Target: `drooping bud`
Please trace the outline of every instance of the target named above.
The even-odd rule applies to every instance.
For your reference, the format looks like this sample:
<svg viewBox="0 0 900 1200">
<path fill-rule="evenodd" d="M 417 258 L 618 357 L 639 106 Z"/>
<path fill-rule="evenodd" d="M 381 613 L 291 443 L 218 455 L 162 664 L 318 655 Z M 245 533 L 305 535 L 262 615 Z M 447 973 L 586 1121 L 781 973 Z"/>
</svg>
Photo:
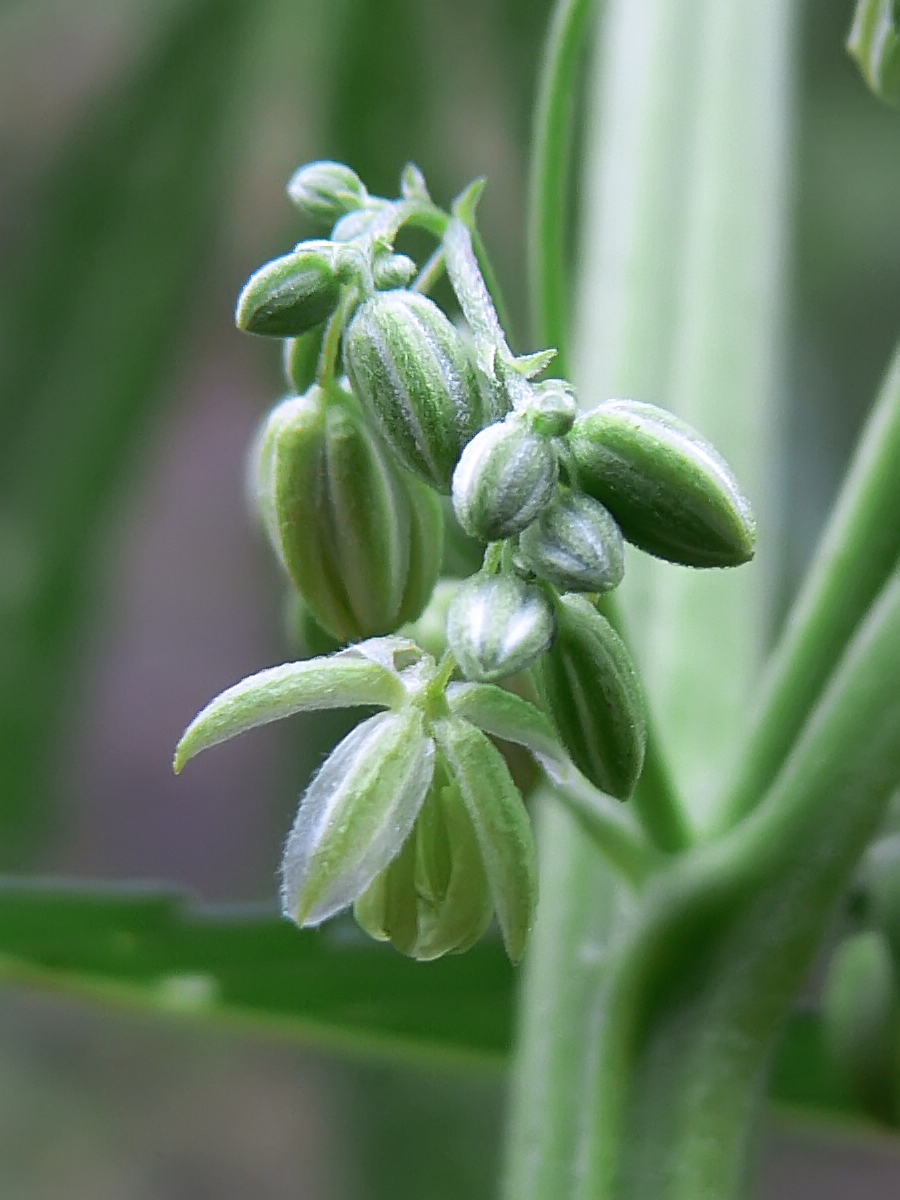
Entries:
<svg viewBox="0 0 900 1200">
<path fill-rule="evenodd" d="M 306 164 L 294 173 L 287 186 L 287 192 L 291 201 L 303 214 L 324 227 L 333 225 L 343 215 L 363 207 L 368 199 L 367 190 L 355 172 L 344 164 L 324 160 Z"/>
<path fill-rule="evenodd" d="M 340 294 L 340 277 L 333 244 L 326 241 L 306 242 L 289 254 L 269 262 L 251 276 L 238 298 L 235 318 L 237 326 L 244 331 L 265 336 L 292 337 L 303 334 L 325 321 L 336 308 Z"/>
<path fill-rule="evenodd" d="M 510 959 L 515 963 L 522 957 L 534 918 L 537 899 L 537 857 L 531 824 L 521 796 L 513 781 L 503 756 L 487 737 L 467 721 L 452 717 L 434 723 L 433 735 L 473 825 L 500 929 Z"/>
<path fill-rule="evenodd" d="M 642 770 L 646 741 L 646 713 L 637 675 L 626 646 L 610 624 L 583 595 L 563 595 L 557 610 L 557 637 L 552 649 L 537 662 L 534 672 L 543 700 L 575 765 L 599 789 L 621 800 L 629 798 Z"/>
<path fill-rule="evenodd" d="M 550 442 L 532 431 L 522 419 L 513 416 L 484 428 L 466 446 L 453 474 L 452 491 L 454 510 L 462 528 L 472 536 L 486 542 L 507 538 L 526 528 L 541 512 L 552 499 L 558 480 L 558 465 L 555 450 Z"/>
<path fill-rule="evenodd" d="M 440 570 L 442 513 L 436 498 L 409 485 L 371 429 L 335 394 L 314 386 L 305 396 L 287 399 L 272 412 L 257 444 L 254 475 L 256 503 L 272 545 L 316 622 L 343 643 L 390 632 L 420 613 Z"/>
<path fill-rule="evenodd" d="M 400 290 L 377 293 L 359 307 L 344 336 L 344 361 L 353 386 L 393 451 L 406 467 L 436 490 L 449 493 L 451 475 L 463 448 L 481 426 L 483 406 L 474 371 L 460 334 L 436 305 L 425 296 Z"/>
<path fill-rule="evenodd" d="M 317 925 L 353 903 L 401 850 L 430 787 L 434 765 L 434 742 L 426 733 L 421 712 L 410 705 L 398 711 L 381 713 L 361 723 L 337 746 L 308 787 L 286 845 L 282 867 L 282 905 L 284 914 L 301 925 Z"/>
<path fill-rule="evenodd" d="M 522 565 L 539 577 L 546 580 L 562 591 L 601 593 L 615 588 L 621 583 L 624 573 L 624 549 L 622 535 L 614 519 L 604 506 L 588 496 L 564 490 L 521 535 L 518 558 Z"/>
<path fill-rule="evenodd" d="M 438 751 L 432 785 L 412 831 L 400 853 L 376 879 L 354 906 L 354 915 L 363 929 L 377 939 L 391 941 L 402 953 L 421 961 L 429 961 L 448 953 L 462 953 L 483 935 L 491 919 L 494 907 L 475 830 L 457 784 Z"/>
<path fill-rule="evenodd" d="M 303 395 L 315 382 L 324 331 L 324 324 L 310 330 L 302 335 L 285 340 L 283 348 L 283 368 L 286 380 L 296 395 Z"/>
<path fill-rule="evenodd" d="M 577 466 L 579 487 L 609 508 L 626 539 L 647 552 L 670 561 L 694 567 L 735 567 L 753 558 L 755 525 L 748 501 L 744 498 L 730 469 L 712 445 L 685 423 L 657 406 L 626 400 L 610 400 L 578 418 L 566 439 Z"/>
<path fill-rule="evenodd" d="M 555 632 L 555 620 L 552 605 L 541 587 L 527 584 L 516 576 L 480 574 L 464 582 L 457 591 L 449 607 L 447 621 L 447 642 L 461 670 L 468 679 L 485 682 L 496 680 L 525 669 L 551 646 Z"/>
</svg>

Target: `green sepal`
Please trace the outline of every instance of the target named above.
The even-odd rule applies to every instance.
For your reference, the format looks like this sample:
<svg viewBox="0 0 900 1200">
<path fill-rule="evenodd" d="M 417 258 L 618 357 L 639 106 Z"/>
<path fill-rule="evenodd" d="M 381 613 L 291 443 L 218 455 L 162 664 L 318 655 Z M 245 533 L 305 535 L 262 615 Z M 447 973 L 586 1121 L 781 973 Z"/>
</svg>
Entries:
<svg viewBox="0 0 900 1200">
<path fill-rule="evenodd" d="M 567 757 L 551 720 L 533 704 L 513 692 L 492 684 L 467 682 L 450 684 L 446 691 L 446 696 L 452 715 L 468 721 L 488 735 L 524 746 L 540 760 L 562 761 Z"/>
<path fill-rule="evenodd" d="M 337 307 L 340 294 L 340 279 L 332 242 L 305 242 L 293 252 L 267 263 L 251 276 L 238 297 L 235 319 L 238 328 L 250 333 L 266 336 L 293 337 L 307 332 L 325 321 Z"/>
<path fill-rule="evenodd" d="M 858 0 L 847 44 L 848 51 L 855 60 L 864 78 L 874 93 L 882 100 L 894 106 L 900 104 L 900 16 L 896 0 Z"/>
<path fill-rule="evenodd" d="M 836 949 L 830 965 L 823 996 L 822 1016 L 826 1044 L 831 1057 L 852 1092 L 871 1116 L 890 1125 L 897 1125 L 900 1114 L 900 997 L 896 970 L 886 938 L 880 931 L 873 930 L 846 937 Z"/>
<path fill-rule="evenodd" d="M 431 961 L 448 953 L 463 953 L 483 935 L 493 915 L 493 903 L 475 830 L 459 791 L 438 750 L 433 783 L 411 833 L 399 855 L 386 868 L 354 906 L 354 914 L 361 927 L 378 940 L 388 940 L 405 955 L 421 961 Z"/>
<path fill-rule="evenodd" d="M 293 338 L 286 339 L 283 348 L 283 368 L 286 381 L 296 395 L 304 395 L 315 383 L 325 327 L 324 324 Z"/>
<path fill-rule="evenodd" d="M 511 961 L 518 962 L 524 952 L 534 918 L 537 899 L 536 849 L 530 821 L 522 798 L 511 777 L 503 757 L 486 736 L 468 722 L 457 717 L 434 722 L 433 734 L 474 827 L 503 940 Z"/>
<path fill-rule="evenodd" d="M 552 442 L 532 431 L 527 422 L 516 416 L 511 416 L 480 431 L 466 446 L 453 474 L 452 493 L 454 512 L 465 533 L 486 543 L 514 536 L 534 521 L 553 498 L 559 475 L 558 459 Z"/>
<path fill-rule="evenodd" d="M 401 850 L 430 787 L 434 766 L 434 743 L 426 733 L 422 713 L 411 705 L 397 711 L 378 714 L 361 723 L 335 748 L 305 791 L 283 855 L 281 900 L 283 913 L 298 924 L 315 926 L 354 903 Z"/>
<path fill-rule="evenodd" d="M 410 162 L 403 167 L 400 178 L 400 192 L 404 199 L 416 201 L 430 205 L 431 200 L 424 174 L 414 163 Z"/>
<path fill-rule="evenodd" d="M 480 573 L 461 584 L 449 605 L 447 620 L 447 642 L 463 674 L 469 679 L 481 682 L 490 682 L 524 670 L 549 648 L 555 635 L 556 625 L 553 608 L 544 590 L 540 587 L 526 583 L 514 575 L 494 575 Z"/>
<path fill-rule="evenodd" d="M 646 743 L 646 709 L 636 672 L 624 642 L 609 623 L 584 596 L 569 594 L 560 597 L 557 609 L 557 638 L 550 651 L 539 659 L 533 670 L 538 689 L 573 762 L 594 786 L 621 801 L 630 798 L 642 770 Z"/>
<path fill-rule="evenodd" d="M 649 553 L 666 560 L 694 567 L 724 567 L 740 565 L 754 556 L 755 524 L 749 504 L 742 494 L 730 469 L 712 445 L 687 424 L 655 405 L 626 400 L 610 400 L 578 418 L 566 439 L 576 465 L 578 486 L 610 509 L 627 540 Z"/>
<path fill-rule="evenodd" d="M 552 584 L 561 591 L 602 593 L 618 587 L 624 576 L 624 547 L 621 532 L 609 511 L 593 497 L 562 489 L 556 498 L 522 534 L 519 541 L 517 561 L 529 571 Z"/>
<path fill-rule="evenodd" d="M 512 361 L 512 366 L 525 378 L 530 380 L 541 374 L 553 361 L 559 352 L 555 349 L 551 348 L 517 356 Z"/>
<path fill-rule="evenodd" d="M 208 704 L 188 726 L 177 745 L 173 768 L 177 774 L 198 753 L 248 730 L 300 712 L 333 708 L 374 705 L 389 707 L 403 702 L 405 692 L 396 674 L 352 649 L 328 657 L 281 665 L 258 672 L 227 689 Z"/>
<path fill-rule="evenodd" d="M 460 334 L 434 302 L 422 295 L 401 290 L 376 293 L 358 308 L 344 336 L 344 361 L 354 389 L 390 447 L 404 466 L 436 490 L 449 493 L 452 474 L 463 448 L 484 424 L 483 402 L 473 367 Z"/>
<path fill-rule="evenodd" d="M 324 227 L 333 225 L 342 215 L 364 207 L 368 201 L 368 193 L 358 175 L 346 164 L 323 160 L 306 164 L 294 172 L 286 188 L 290 200 L 304 215 Z"/>
</svg>

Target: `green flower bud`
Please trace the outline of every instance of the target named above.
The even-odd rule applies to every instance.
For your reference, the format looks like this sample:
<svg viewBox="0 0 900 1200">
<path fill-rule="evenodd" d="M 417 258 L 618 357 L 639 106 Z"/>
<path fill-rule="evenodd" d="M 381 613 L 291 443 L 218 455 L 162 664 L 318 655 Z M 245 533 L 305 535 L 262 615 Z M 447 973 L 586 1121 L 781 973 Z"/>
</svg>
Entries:
<svg viewBox="0 0 900 1200">
<path fill-rule="evenodd" d="M 434 742 L 425 732 L 423 714 L 412 706 L 397 711 L 381 713 L 359 724 L 333 751 L 306 790 L 285 849 L 282 867 L 282 905 L 284 914 L 302 925 L 317 925 L 353 903 L 398 853 L 410 832 L 430 786 L 434 767 Z"/>
<path fill-rule="evenodd" d="M 482 425 L 483 406 L 474 371 L 459 333 L 436 305 L 425 296 L 400 290 L 377 293 L 359 307 L 344 336 L 344 361 L 353 386 L 385 438 L 403 465 L 438 491 L 449 492 L 451 475 L 464 446 Z"/>
<path fill-rule="evenodd" d="M 374 281 L 377 288 L 383 290 L 404 288 L 413 279 L 417 272 L 417 265 L 412 259 L 405 255 L 399 254 L 379 255 L 375 260 L 373 268 Z"/>
<path fill-rule="evenodd" d="M 557 612 L 557 637 L 552 649 L 537 662 L 534 672 L 546 709 L 554 720 L 562 740 L 575 765 L 597 788 L 621 800 L 629 798 L 642 770 L 646 740 L 646 713 L 637 675 L 625 645 L 609 623 L 585 597 L 577 595 L 562 595 Z"/>
<path fill-rule="evenodd" d="M 519 543 L 519 560 L 526 569 L 549 582 L 562 591 L 599 593 L 613 589 L 621 583 L 624 573 L 624 547 L 621 532 L 607 509 L 590 497 L 566 490 L 554 500 L 522 534 Z"/>
<path fill-rule="evenodd" d="M 519 411 L 526 417 L 531 428 L 537 433 L 545 437 L 559 437 L 565 435 L 571 428 L 578 414 L 578 402 L 573 388 L 564 381 L 552 379 L 534 386 L 532 398 L 525 404 L 519 407 Z"/>
<path fill-rule="evenodd" d="M 434 780 L 414 827 L 401 852 L 378 877 L 354 906 L 354 914 L 361 927 L 374 938 L 391 941 L 402 953 L 421 961 L 429 961 L 448 953 L 460 953 L 470 948 L 484 933 L 493 915 L 493 903 L 475 830 L 458 787 L 439 752 L 436 759 Z"/>
<path fill-rule="evenodd" d="M 434 722 L 433 735 L 473 825 L 499 926 L 510 959 L 516 963 L 522 956 L 534 918 L 537 899 L 537 856 L 531 825 L 525 806 L 502 755 L 486 736 L 465 720 L 451 718 Z"/>
<path fill-rule="evenodd" d="M 605 505 L 616 519 L 626 539 L 645 551 L 663 559 L 694 567 L 723 567 L 740 565 L 753 557 L 755 526 L 748 501 L 744 498 L 727 464 L 710 444 L 685 423 L 657 406 L 626 400 L 610 400 L 577 419 L 567 439 L 577 467 L 579 487 Z"/>
<path fill-rule="evenodd" d="M 486 542 L 507 538 L 526 528 L 541 512 L 552 499 L 558 480 L 558 461 L 552 444 L 534 432 L 520 419 L 513 417 L 484 428 L 466 446 L 453 474 L 452 491 L 454 510 L 462 528 L 472 536 Z"/>
<path fill-rule="evenodd" d="M 244 331 L 265 336 L 290 337 L 305 333 L 326 320 L 336 308 L 340 294 L 340 279 L 331 242 L 303 242 L 300 248 L 265 265 L 251 276 L 238 298 L 235 318 L 237 326 Z"/>
<path fill-rule="evenodd" d="M 283 368 L 286 381 L 296 395 L 303 395 L 315 382 L 325 325 L 320 325 L 297 337 L 286 339 L 283 346 Z"/>
<path fill-rule="evenodd" d="M 371 232 L 375 223 L 380 217 L 386 206 L 386 202 L 372 202 L 367 207 L 345 214 L 335 225 L 331 233 L 332 240 L 339 243 L 348 243 L 364 238 Z"/>
<path fill-rule="evenodd" d="M 838 947 L 830 965 L 823 998 L 823 1027 L 830 1055 L 849 1087 L 870 1115 L 890 1125 L 896 1125 L 900 1116 L 900 995 L 896 971 L 887 940 L 880 931 L 868 931 L 845 938 Z"/>
<path fill-rule="evenodd" d="M 551 646 L 555 632 L 555 620 L 552 606 L 542 588 L 527 584 L 516 576 L 479 574 L 460 586 L 449 607 L 447 621 L 447 640 L 461 670 L 467 678 L 487 683 L 525 669 Z"/>
<path fill-rule="evenodd" d="M 342 643 L 391 632 L 423 610 L 438 575 L 441 560 L 442 514 L 438 499 L 402 476 L 378 438 L 343 402 L 340 393 L 330 395 L 316 386 L 304 396 L 286 400 L 272 412 L 256 445 L 254 479 L 256 504 L 275 551 L 317 623 Z"/>
<path fill-rule="evenodd" d="M 294 173 L 287 186 L 287 193 L 293 204 L 306 216 L 323 226 L 331 226 L 345 214 L 361 208 L 367 203 L 368 193 L 358 175 L 346 165 L 329 161 L 318 161 L 303 166 Z"/>
</svg>

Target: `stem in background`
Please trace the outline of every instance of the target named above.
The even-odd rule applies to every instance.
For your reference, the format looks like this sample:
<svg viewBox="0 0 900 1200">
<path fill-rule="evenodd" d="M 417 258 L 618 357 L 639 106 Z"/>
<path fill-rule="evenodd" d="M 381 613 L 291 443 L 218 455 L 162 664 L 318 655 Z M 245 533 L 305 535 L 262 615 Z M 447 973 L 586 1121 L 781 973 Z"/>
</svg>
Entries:
<svg viewBox="0 0 900 1200">
<path fill-rule="evenodd" d="M 554 780 L 552 794 L 575 818 L 597 847 L 616 868 L 635 886 L 639 885 L 658 864 L 659 855 L 646 841 L 623 804 L 597 792 L 583 777 L 577 776 L 564 782 Z"/>
<path fill-rule="evenodd" d="M 900 557 L 900 351 L 898 347 L 859 442 L 824 533 L 767 672 L 766 685 L 721 819 L 724 827 L 735 823 L 755 806 L 776 775 L 852 635 Z"/>
<path fill-rule="evenodd" d="M 566 359 L 571 298 L 568 274 L 570 251 L 567 226 L 571 208 L 571 160 L 578 78 L 587 32 L 597 0 L 563 0 L 554 8 L 538 87 L 531 156 L 528 241 L 533 327 L 536 345 L 558 348 L 554 371 L 567 378 Z"/>
</svg>

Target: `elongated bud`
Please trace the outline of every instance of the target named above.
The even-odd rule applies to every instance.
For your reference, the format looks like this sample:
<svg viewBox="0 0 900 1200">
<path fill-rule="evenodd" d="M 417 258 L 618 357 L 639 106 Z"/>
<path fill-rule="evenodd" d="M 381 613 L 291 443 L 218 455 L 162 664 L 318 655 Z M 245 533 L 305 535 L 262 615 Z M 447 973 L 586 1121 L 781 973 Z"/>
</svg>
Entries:
<svg viewBox="0 0 900 1200">
<path fill-rule="evenodd" d="M 697 567 L 724 567 L 740 565 L 754 556 L 755 525 L 751 510 L 728 466 L 711 444 L 685 423 L 657 406 L 626 400 L 609 400 L 576 420 L 567 440 L 577 466 L 579 487 L 605 505 L 613 515 L 626 539 L 650 554 L 680 564 Z"/>
<path fill-rule="evenodd" d="M 361 927 L 378 940 L 390 940 L 403 954 L 427 962 L 448 953 L 460 953 L 471 947 L 485 931 L 493 914 L 493 903 L 475 830 L 455 781 L 438 752 L 432 786 L 411 833 L 402 850 L 354 905 L 354 914 Z"/>
<path fill-rule="evenodd" d="M 395 712 L 382 713 L 361 723 L 335 748 L 306 791 L 286 845 L 282 868 L 282 905 L 285 915 L 302 925 L 316 925 L 353 903 L 401 850 L 430 787 L 434 764 L 434 742 L 425 732 L 422 714 L 411 706 Z"/>
<path fill-rule="evenodd" d="M 486 427 L 467 444 L 453 474 L 452 489 L 454 511 L 464 531 L 484 542 L 499 540 L 514 535 L 527 527 L 541 512 L 552 499 L 558 480 L 558 465 L 555 450 L 550 442 L 532 431 L 525 422 L 515 416 Z"/>
<path fill-rule="evenodd" d="M 303 395 L 315 382 L 324 331 L 324 325 L 315 328 L 302 335 L 285 340 L 283 348 L 283 367 L 286 381 L 296 395 Z"/>
<path fill-rule="evenodd" d="M 425 296 L 400 290 L 378 293 L 361 305 L 350 324 L 344 337 L 344 360 L 353 386 L 393 451 L 405 467 L 438 491 L 449 492 L 451 475 L 463 448 L 482 425 L 482 402 L 474 372 L 461 337 L 440 309 Z"/>
<path fill-rule="evenodd" d="M 829 1053 L 849 1087 L 868 1112 L 878 1120 L 895 1125 L 900 1117 L 900 998 L 896 971 L 886 938 L 880 931 L 869 931 L 846 938 L 838 947 L 831 962 L 824 992 L 823 1023 Z"/>
<path fill-rule="evenodd" d="M 332 225 L 345 214 L 364 207 L 368 199 L 367 190 L 355 172 L 344 164 L 324 160 L 308 164 L 298 169 L 291 178 L 287 186 L 287 192 L 291 201 L 303 214 L 324 227 Z"/>
<path fill-rule="evenodd" d="M 268 263 L 252 275 L 239 296 L 235 318 L 237 326 L 247 332 L 266 336 L 291 337 L 303 334 L 326 320 L 336 308 L 340 293 L 340 279 L 331 242 L 308 242 L 289 254 Z"/>
<path fill-rule="evenodd" d="M 884 101 L 895 106 L 900 104 L 900 15 L 896 0 L 858 0 L 847 47 L 872 91 Z"/>
<path fill-rule="evenodd" d="M 604 506 L 588 496 L 564 490 L 522 534 L 519 543 L 519 560 L 530 571 L 549 582 L 562 591 L 599 593 L 613 589 L 621 583 L 624 573 L 624 549 L 622 535 L 614 519 Z"/>
<path fill-rule="evenodd" d="M 534 671 L 544 702 L 575 765 L 599 789 L 621 800 L 629 798 L 642 770 L 646 740 L 646 713 L 637 675 L 626 647 L 609 623 L 585 597 L 577 595 L 562 595 L 557 612 L 558 635 L 552 649 L 537 662 Z"/>
<path fill-rule="evenodd" d="M 274 548 L 314 619 L 329 633 L 345 642 L 392 632 L 423 609 L 440 569 L 442 514 L 433 497 L 410 487 L 375 434 L 338 399 L 315 387 L 304 396 L 286 400 L 274 410 L 257 445 L 255 478 L 257 505 Z"/>
<path fill-rule="evenodd" d="M 503 757 L 487 737 L 467 721 L 453 717 L 435 722 L 433 729 L 434 738 L 473 825 L 502 936 L 510 959 L 517 963 L 523 954 L 534 918 L 537 899 L 536 850 L 530 821 L 521 796 L 513 781 Z"/>
<path fill-rule="evenodd" d="M 551 646 L 556 631 L 552 605 L 541 588 L 527 584 L 516 576 L 479 574 L 461 585 L 450 604 L 447 621 L 448 644 L 465 676 L 476 681 L 489 682 L 524 670 Z"/>
</svg>

